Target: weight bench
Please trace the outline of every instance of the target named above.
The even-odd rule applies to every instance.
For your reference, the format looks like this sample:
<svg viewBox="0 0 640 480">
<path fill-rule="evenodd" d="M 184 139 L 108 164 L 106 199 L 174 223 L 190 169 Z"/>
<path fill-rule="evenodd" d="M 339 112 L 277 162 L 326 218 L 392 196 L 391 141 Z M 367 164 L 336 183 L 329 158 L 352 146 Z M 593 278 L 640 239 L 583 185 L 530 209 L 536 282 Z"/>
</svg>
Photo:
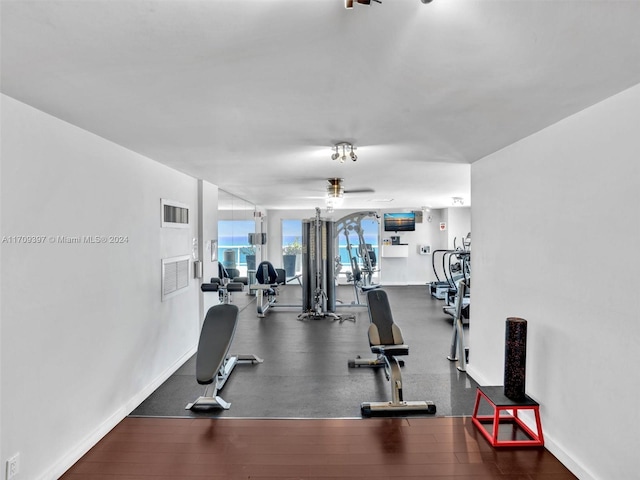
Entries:
<svg viewBox="0 0 640 480">
<path fill-rule="evenodd" d="M 413 413 L 436 414 L 436 405 L 429 401 L 403 401 L 403 387 L 400 368 L 405 363 L 397 356 L 405 356 L 409 354 L 409 346 L 404 343 L 400 328 L 394 323 L 386 291 L 379 289 L 367 291 L 367 303 L 371 323 L 368 332 L 369 343 L 371 351 L 377 355 L 376 360 L 364 360 L 359 358 L 348 362 L 349 367 L 367 366 L 384 368 L 386 378 L 390 381 L 392 401 L 386 402 L 366 402 L 361 404 L 361 412 L 363 416 L 370 416 L 378 414 L 404 414 Z"/>
<path fill-rule="evenodd" d="M 218 391 L 222 389 L 233 370 L 238 363 L 262 363 L 264 360 L 254 355 L 240 355 L 228 356 L 228 352 L 232 342 L 237 324 L 239 310 L 237 306 L 229 304 L 220 304 L 210 308 L 205 318 L 200 335 L 196 359 L 196 379 L 199 384 L 206 385 L 204 395 L 186 406 L 185 409 L 192 409 L 200 407 L 229 409 L 230 404 L 217 395 Z"/>
</svg>

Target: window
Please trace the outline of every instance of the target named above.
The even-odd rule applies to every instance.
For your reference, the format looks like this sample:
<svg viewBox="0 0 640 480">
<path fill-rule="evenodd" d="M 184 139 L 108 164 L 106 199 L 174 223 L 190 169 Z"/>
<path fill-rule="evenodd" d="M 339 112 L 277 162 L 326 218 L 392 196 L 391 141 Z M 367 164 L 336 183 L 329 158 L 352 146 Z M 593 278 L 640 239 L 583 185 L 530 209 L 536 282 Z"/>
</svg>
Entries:
<svg viewBox="0 0 640 480">
<path fill-rule="evenodd" d="M 282 242 L 283 266 L 286 272 L 287 279 L 301 273 L 302 263 L 301 264 L 302 242 L 302 220 L 297 219 L 295 220 L 282 220 Z"/>
<path fill-rule="evenodd" d="M 223 264 L 225 268 L 234 268 L 239 270 L 240 275 L 247 276 L 247 255 L 251 261 L 251 255 L 254 255 L 253 260 L 255 263 L 255 247 L 249 244 L 248 237 L 249 233 L 254 233 L 256 228 L 255 221 L 251 220 L 218 220 L 218 260 Z"/>
</svg>

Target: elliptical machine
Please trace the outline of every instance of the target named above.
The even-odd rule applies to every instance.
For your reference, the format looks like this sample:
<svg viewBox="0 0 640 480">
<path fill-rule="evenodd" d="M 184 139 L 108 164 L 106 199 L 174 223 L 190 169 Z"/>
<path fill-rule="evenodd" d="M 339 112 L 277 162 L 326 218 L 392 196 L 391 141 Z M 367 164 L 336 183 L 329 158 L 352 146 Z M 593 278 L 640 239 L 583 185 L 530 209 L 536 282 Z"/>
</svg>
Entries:
<svg viewBox="0 0 640 480">
<path fill-rule="evenodd" d="M 347 252 L 350 260 L 351 271 L 347 273 L 347 281 L 353 285 L 355 299 L 352 305 L 360 305 L 359 293 L 365 293 L 369 291 L 380 287 L 381 285 L 372 283 L 373 274 L 376 272 L 377 261 L 375 253 L 370 244 L 366 243 L 363 232 L 362 222 L 365 218 L 372 217 L 378 221 L 380 215 L 374 211 L 363 211 L 350 214 L 336 221 L 337 226 L 335 235 L 336 241 L 342 233 L 345 238 L 347 248 Z M 357 247 L 353 246 L 350 238 L 351 233 L 355 233 L 358 239 L 358 243 Z M 339 256 L 335 258 L 339 260 Z"/>
</svg>

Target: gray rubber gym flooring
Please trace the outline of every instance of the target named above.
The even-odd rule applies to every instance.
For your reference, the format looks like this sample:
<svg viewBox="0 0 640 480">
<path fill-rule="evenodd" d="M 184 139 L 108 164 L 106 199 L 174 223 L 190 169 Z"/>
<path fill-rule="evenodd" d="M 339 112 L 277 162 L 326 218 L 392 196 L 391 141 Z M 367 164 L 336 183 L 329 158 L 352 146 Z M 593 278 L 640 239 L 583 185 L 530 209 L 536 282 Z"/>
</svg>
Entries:
<svg viewBox="0 0 640 480">
<path fill-rule="evenodd" d="M 232 301 L 242 309 L 230 354 L 255 354 L 264 359 L 264 363 L 255 365 L 241 364 L 237 366 L 219 395 L 232 404 L 229 410 L 212 409 L 197 411 L 185 410 L 186 404 L 195 400 L 205 389 L 195 381 L 195 356 L 188 361 L 133 412 L 131 416 L 180 417 L 308 418 L 334 418 L 361 417 L 360 406 L 362 402 L 391 400 L 390 386 L 382 370 L 364 367 L 348 369 L 348 360 L 357 357 L 374 358 L 369 349 L 367 334 L 369 319 L 366 307 L 338 307 L 337 314 L 355 314 L 357 321 L 337 321 L 329 319 L 297 320 L 301 308 L 271 308 L 264 318 L 257 318 L 255 298 L 245 294 L 235 293 Z M 437 416 L 471 415 L 477 384 L 456 368 L 454 363 L 447 360 L 452 332 L 452 318 L 442 312 L 443 302 L 430 297 L 426 286 L 386 287 L 395 322 L 401 327 L 405 341 L 410 347 L 410 356 L 403 357 L 406 365 L 402 368 L 404 400 L 431 400 L 437 405 Z M 280 287 L 279 304 L 301 304 L 302 289 L 295 283 Z M 336 297 L 349 305 L 354 299 L 353 287 L 339 285 Z M 360 301 L 366 304 L 366 296 L 360 295 Z"/>
</svg>

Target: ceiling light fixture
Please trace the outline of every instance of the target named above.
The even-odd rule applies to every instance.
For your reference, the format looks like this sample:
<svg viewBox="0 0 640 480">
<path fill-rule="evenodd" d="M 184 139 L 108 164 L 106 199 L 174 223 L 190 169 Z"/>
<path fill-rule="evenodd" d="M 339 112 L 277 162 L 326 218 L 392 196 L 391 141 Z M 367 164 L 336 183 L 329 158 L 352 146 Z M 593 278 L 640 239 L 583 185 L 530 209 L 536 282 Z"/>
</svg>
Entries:
<svg viewBox="0 0 640 480">
<path fill-rule="evenodd" d="M 341 206 L 343 202 L 344 198 L 344 189 L 342 184 L 343 180 L 342 178 L 329 178 L 328 181 L 326 196 L 326 204 L 327 208 L 333 210 L 333 209 Z"/>
<path fill-rule="evenodd" d="M 455 206 L 460 206 L 464 205 L 464 199 L 461 197 L 452 197 L 452 204 Z"/>
<path fill-rule="evenodd" d="M 340 142 L 335 144 L 333 148 L 334 152 L 331 156 L 331 160 L 340 160 L 340 163 L 344 163 L 348 158 L 355 162 L 358 158 L 354 151 L 354 150 L 358 149 L 352 145 L 354 144 L 347 142 Z"/>
<path fill-rule="evenodd" d="M 333 211 L 333 209 L 338 208 L 342 205 L 343 201 L 343 197 L 327 197 L 326 202 L 327 209 Z"/>
</svg>

